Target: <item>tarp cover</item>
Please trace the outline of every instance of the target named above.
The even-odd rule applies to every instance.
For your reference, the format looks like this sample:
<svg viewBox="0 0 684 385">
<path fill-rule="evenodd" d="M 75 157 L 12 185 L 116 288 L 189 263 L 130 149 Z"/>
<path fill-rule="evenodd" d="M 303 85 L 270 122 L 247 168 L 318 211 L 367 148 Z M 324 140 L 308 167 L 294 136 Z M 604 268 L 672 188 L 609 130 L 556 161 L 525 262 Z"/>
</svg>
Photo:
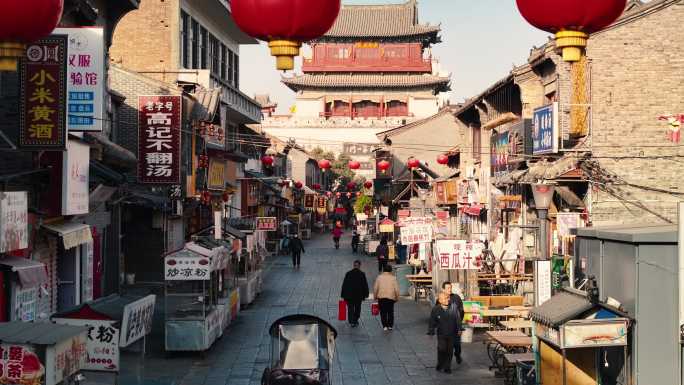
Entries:
<svg viewBox="0 0 684 385">
<path fill-rule="evenodd" d="M 6 266 L 11 267 L 12 271 L 17 273 L 22 287 L 25 288 L 40 286 L 48 281 L 46 266 L 42 263 L 24 258 L 11 256 L 0 259 L 0 264 Z"/>
</svg>

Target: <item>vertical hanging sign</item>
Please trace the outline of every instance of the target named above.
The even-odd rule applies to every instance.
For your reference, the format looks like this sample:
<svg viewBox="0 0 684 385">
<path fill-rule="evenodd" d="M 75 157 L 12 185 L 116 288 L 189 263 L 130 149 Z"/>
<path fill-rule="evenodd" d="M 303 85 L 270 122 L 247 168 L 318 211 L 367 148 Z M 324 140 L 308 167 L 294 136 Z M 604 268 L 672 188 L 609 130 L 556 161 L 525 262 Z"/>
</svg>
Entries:
<svg viewBox="0 0 684 385">
<path fill-rule="evenodd" d="M 138 179 L 140 183 L 155 184 L 180 184 L 181 154 L 181 115 L 182 111 L 181 96 L 167 96 L 140 96 L 138 101 L 139 111 L 138 170 Z"/>
<path fill-rule="evenodd" d="M 28 46 L 25 57 L 21 62 L 20 75 L 20 125 L 19 144 L 22 149 L 31 150 L 61 151 L 65 149 L 67 133 L 66 127 L 67 37 L 54 35 L 47 38 L 42 39 Z"/>
<path fill-rule="evenodd" d="M 104 87 L 105 83 L 104 72 L 104 32 L 102 28 L 93 27 L 77 28 L 58 28 L 52 33 L 68 36 L 67 73 L 67 126 L 69 131 L 80 131 L 101 132 L 103 127 Z"/>
<path fill-rule="evenodd" d="M 67 146 L 67 150 L 64 154 L 63 159 L 62 198 L 62 215 L 72 215 L 87 214 L 89 211 L 89 178 L 90 156 L 90 147 L 86 144 L 73 140 L 69 140 Z"/>
</svg>

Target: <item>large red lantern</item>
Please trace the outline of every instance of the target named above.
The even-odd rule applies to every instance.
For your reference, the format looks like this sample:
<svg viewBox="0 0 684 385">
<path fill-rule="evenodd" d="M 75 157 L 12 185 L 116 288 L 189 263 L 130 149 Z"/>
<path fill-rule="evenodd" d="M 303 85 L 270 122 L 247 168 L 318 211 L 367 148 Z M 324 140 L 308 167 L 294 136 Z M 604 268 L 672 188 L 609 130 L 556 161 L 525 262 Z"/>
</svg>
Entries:
<svg viewBox="0 0 684 385">
<path fill-rule="evenodd" d="M 272 56 L 276 57 L 277 62 L 276 67 L 280 70 L 290 70 L 294 68 L 294 57 L 299 55 L 299 51 L 302 43 L 323 36 L 333 25 L 339 13 L 341 5 L 341 0 L 232 0 L 230 3 L 233 16 L 236 23 L 247 34 L 263 41 L 268 41 Z"/>
<path fill-rule="evenodd" d="M 367 189 L 371 189 L 373 186 L 373 182 L 371 181 L 367 181 L 364 183 L 364 187 Z"/>
<path fill-rule="evenodd" d="M 380 171 L 384 172 L 388 170 L 390 168 L 391 164 L 386 160 L 381 160 L 381 161 L 377 163 L 377 167 Z"/>
<path fill-rule="evenodd" d="M 320 169 L 324 172 L 330 169 L 331 167 L 331 163 L 329 160 L 325 159 L 321 159 L 318 163 Z"/>
<path fill-rule="evenodd" d="M 0 16 L 0 71 L 16 71 L 18 59 L 24 56 L 26 45 L 48 35 L 55 29 L 62 15 L 63 7 L 63 0 L 2 0 Z"/>
<path fill-rule="evenodd" d="M 516 0 L 519 11 L 526 20 L 535 27 L 548 32 L 556 34 L 556 46 L 563 51 L 563 60 L 568 61 L 579 61 L 582 55 L 582 50 L 586 45 L 589 34 L 602 30 L 614 22 L 624 12 L 626 5 L 626 0 Z"/>
<path fill-rule="evenodd" d="M 443 154 L 442 154 L 437 157 L 437 163 L 443 165 L 447 165 L 449 162 L 449 158 L 447 155 Z"/>
<path fill-rule="evenodd" d="M 299 181 L 297 181 L 294 185 L 297 190 L 298 188 L 298 190 L 303 188 L 303 183 Z"/>
<path fill-rule="evenodd" d="M 360 169 L 361 166 L 360 162 L 356 161 L 350 161 L 348 165 L 351 170 L 356 170 Z"/>
<path fill-rule="evenodd" d="M 418 159 L 414 158 L 410 158 L 407 163 L 408 167 L 412 169 L 417 168 L 420 166 L 420 162 Z"/>
<path fill-rule="evenodd" d="M 269 167 L 273 165 L 274 163 L 274 158 L 271 156 L 266 155 L 261 158 L 261 160 L 262 164 L 267 167 Z"/>
<path fill-rule="evenodd" d="M 348 190 L 352 190 L 356 189 L 357 186 L 356 183 L 352 182 L 350 182 L 347 184 L 347 188 Z"/>
</svg>

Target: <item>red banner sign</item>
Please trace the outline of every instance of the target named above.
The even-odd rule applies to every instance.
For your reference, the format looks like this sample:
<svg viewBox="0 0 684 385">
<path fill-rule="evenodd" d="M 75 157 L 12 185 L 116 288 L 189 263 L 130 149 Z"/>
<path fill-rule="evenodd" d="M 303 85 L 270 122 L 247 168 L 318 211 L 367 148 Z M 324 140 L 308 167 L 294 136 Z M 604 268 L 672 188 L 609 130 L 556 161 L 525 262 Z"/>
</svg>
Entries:
<svg viewBox="0 0 684 385">
<path fill-rule="evenodd" d="M 180 184 L 181 170 L 181 117 L 182 111 L 181 96 L 139 96 L 139 113 L 138 170 L 138 179 L 140 183 L 157 184 Z"/>
<path fill-rule="evenodd" d="M 66 127 L 66 110 L 67 54 L 67 36 L 50 36 L 28 46 L 26 53 L 26 57 L 21 64 L 20 87 L 21 91 L 20 134 L 19 143 L 20 147 L 31 150 L 44 150 L 61 151 L 65 149 L 67 132 Z"/>
</svg>

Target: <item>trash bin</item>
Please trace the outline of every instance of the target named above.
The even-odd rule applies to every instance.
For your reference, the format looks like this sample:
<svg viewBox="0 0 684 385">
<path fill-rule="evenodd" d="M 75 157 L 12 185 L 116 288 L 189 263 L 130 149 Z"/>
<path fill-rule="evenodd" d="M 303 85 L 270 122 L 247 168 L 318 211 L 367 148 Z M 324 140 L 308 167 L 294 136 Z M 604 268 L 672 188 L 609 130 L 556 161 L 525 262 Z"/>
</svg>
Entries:
<svg viewBox="0 0 684 385">
<path fill-rule="evenodd" d="M 407 275 L 410 275 L 412 272 L 412 265 L 395 265 L 396 278 L 398 282 L 399 286 L 400 296 L 408 296 L 409 294 L 410 283 L 408 279 L 407 280 Z"/>
<path fill-rule="evenodd" d="M 472 343 L 473 341 L 474 329 L 470 327 L 465 327 L 461 335 L 461 342 L 464 343 Z"/>
</svg>

